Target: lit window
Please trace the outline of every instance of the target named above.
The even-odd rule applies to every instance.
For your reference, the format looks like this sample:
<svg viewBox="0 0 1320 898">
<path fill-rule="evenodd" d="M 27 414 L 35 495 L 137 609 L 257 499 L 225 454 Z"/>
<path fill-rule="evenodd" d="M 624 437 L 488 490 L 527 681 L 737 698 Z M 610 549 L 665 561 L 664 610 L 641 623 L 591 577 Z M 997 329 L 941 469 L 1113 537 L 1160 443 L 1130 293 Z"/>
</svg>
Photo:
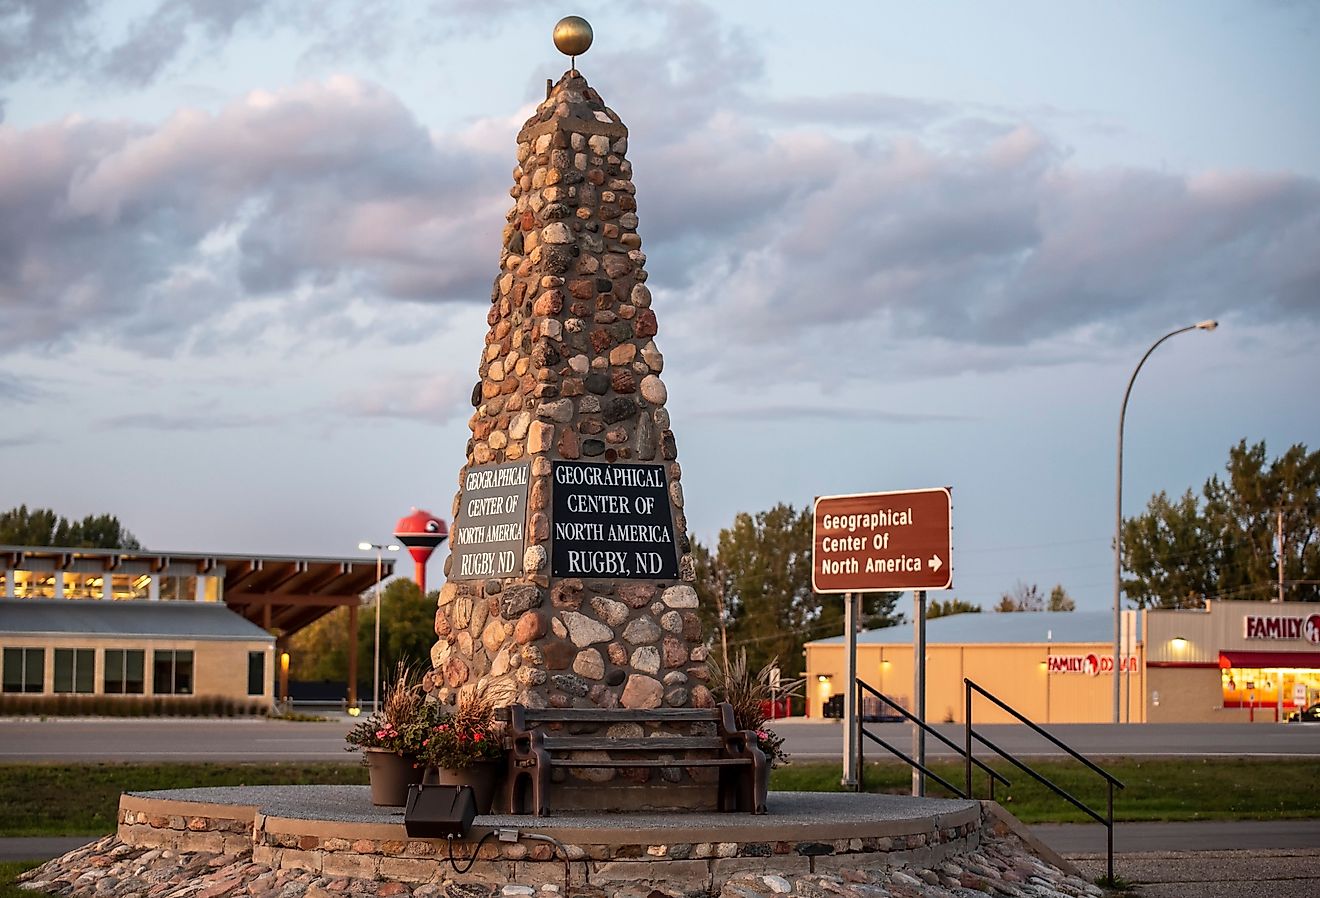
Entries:
<svg viewBox="0 0 1320 898">
<path fill-rule="evenodd" d="M 25 598 L 34 599 L 53 598 L 55 593 L 55 577 L 52 572 L 34 571 L 15 571 L 15 598 Z"/>
<path fill-rule="evenodd" d="M 111 575 L 111 582 L 112 598 L 116 600 L 124 600 L 145 599 L 149 598 L 149 591 L 150 577 L 145 574 L 116 574 Z"/>
</svg>

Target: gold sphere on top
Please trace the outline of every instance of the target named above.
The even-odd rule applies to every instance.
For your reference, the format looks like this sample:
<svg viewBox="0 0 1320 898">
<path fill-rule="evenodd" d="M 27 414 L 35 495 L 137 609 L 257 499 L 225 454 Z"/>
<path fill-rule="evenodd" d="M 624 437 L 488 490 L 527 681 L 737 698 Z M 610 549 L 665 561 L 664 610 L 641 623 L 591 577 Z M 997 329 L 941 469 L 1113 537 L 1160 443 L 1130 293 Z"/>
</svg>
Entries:
<svg viewBox="0 0 1320 898">
<path fill-rule="evenodd" d="M 585 53 L 592 43 L 593 37 L 593 32 L 589 23 L 581 17 L 574 15 L 563 17 L 556 25 L 553 32 L 553 38 L 555 45 L 560 52 L 571 57 Z"/>
</svg>

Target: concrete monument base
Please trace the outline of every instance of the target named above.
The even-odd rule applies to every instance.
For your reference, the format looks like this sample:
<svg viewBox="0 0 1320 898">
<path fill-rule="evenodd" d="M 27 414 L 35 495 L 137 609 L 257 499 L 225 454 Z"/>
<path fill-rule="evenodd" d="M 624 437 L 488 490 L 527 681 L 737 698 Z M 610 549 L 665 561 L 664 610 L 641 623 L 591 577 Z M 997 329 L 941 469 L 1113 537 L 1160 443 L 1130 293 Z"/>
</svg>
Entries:
<svg viewBox="0 0 1320 898">
<path fill-rule="evenodd" d="M 372 807 L 367 786 L 263 786 L 160 791 L 122 795 L 117 833 L 24 875 L 26 886 L 64 895 L 261 896 L 409 895 L 413 898 L 492 898 L 496 896 L 694 896 L 792 893 L 818 894 L 820 882 L 837 882 L 839 895 L 877 895 L 876 885 L 905 887 L 901 894 L 928 895 L 1012 894 L 1012 882 L 1058 885 L 1037 895 L 1099 894 L 1066 864 L 1023 837 L 1022 827 L 993 803 L 850 793 L 771 793 L 768 815 L 570 812 L 552 817 L 481 816 L 465 840 L 411 839 L 404 830 L 402 810 Z"/>
</svg>

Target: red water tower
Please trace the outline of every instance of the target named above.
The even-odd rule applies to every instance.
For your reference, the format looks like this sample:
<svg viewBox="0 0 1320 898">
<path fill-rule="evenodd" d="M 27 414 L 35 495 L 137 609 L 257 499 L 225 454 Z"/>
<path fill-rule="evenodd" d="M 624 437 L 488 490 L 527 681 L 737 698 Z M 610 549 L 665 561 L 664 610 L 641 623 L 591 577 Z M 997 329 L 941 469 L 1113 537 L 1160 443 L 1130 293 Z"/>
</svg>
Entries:
<svg viewBox="0 0 1320 898">
<path fill-rule="evenodd" d="M 448 530 L 445 522 L 428 511 L 414 507 L 411 514 L 399 520 L 396 525 L 395 536 L 403 545 L 407 546 L 410 554 L 415 562 L 415 579 L 423 595 L 426 595 L 426 564 L 437 546 L 448 538 Z"/>
</svg>

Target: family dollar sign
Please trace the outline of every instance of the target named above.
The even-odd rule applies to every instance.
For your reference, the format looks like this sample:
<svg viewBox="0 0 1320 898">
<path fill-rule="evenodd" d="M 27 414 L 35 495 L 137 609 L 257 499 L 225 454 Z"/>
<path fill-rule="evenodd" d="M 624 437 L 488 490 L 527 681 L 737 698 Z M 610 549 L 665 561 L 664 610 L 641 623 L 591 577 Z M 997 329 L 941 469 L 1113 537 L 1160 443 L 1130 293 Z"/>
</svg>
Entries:
<svg viewBox="0 0 1320 898">
<path fill-rule="evenodd" d="M 815 592 L 830 593 L 948 589 L 952 584 L 951 541 L 951 490 L 947 487 L 906 491 L 819 497 L 814 506 L 812 580 Z"/>
</svg>

